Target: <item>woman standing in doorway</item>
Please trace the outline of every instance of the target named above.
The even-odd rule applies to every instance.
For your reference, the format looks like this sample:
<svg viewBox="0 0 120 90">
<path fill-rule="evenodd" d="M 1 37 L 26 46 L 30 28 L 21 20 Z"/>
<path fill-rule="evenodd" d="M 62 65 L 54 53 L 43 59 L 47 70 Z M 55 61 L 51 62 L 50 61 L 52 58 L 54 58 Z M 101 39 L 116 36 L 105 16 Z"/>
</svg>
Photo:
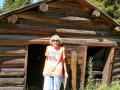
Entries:
<svg viewBox="0 0 120 90">
<path fill-rule="evenodd" d="M 63 72 L 63 68 L 64 66 L 64 71 L 66 71 L 65 74 L 67 74 L 67 70 L 65 62 L 65 51 L 64 47 L 60 46 L 61 44 L 61 40 L 59 36 L 57 35 L 53 35 L 50 40 L 50 44 L 51 45 L 47 46 L 45 54 L 46 58 L 44 69 L 43 73 L 44 79 L 44 83 L 43 90 L 60 90 L 61 83 L 62 81 Z"/>
</svg>

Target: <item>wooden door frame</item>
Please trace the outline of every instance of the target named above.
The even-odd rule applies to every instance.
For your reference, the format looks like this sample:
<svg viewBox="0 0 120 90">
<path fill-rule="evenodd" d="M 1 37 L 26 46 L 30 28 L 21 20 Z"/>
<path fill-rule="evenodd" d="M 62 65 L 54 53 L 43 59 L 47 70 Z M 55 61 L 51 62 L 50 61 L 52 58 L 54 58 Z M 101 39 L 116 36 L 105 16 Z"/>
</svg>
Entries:
<svg viewBox="0 0 120 90">
<path fill-rule="evenodd" d="M 25 58 L 24 69 L 25 70 L 24 73 L 24 80 L 25 78 L 24 83 L 24 90 L 26 90 L 26 86 L 27 74 L 27 70 L 28 58 L 28 47 L 29 45 L 26 46 L 25 54 Z"/>
<path fill-rule="evenodd" d="M 102 83 L 108 85 L 110 83 L 110 79 L 112 70 L 112 65 L 114 54 L 114 49 L 116 48 L 112 47 L 111 46 L 110 52 L 108 56 L 108 58 L 106 62 L 105 66 L 103 70 Z"/>
</svg>

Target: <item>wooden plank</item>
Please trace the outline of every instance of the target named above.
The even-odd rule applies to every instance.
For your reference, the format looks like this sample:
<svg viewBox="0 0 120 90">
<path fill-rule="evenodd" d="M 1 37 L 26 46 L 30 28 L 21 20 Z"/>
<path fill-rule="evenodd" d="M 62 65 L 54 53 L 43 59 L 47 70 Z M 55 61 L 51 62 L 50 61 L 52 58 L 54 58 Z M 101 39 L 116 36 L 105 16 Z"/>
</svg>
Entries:
<svg viewBox="0 0 120 90">
<path fill-rule="evenodd" d="M 72 51 L 67 52 L 69 51 L 66 51 L 66 58 L 71 58 L 71 53 L 70 52 Z M 85 54 L 81 54 L 81 52 L 77 52 L 77 58 L 79 59 Z M 80 51 L 80 50 L 79 49 L 79 51 Z"/>
<path fill-rule="evenodd" d="M 83 52 L 83 49 L 82 48 L 84 46 L 76 45 L 76 47 L 74 45 L 66 45 L 64 46 L 66 50 L 66 52 L 70 53 L 72 49 L 73 50 L 76 51 L 77 53 L 80 53 Z M 80 48 L 78 49 L 78 48 Z M 74 40 L 74 39 L 73 39 Z M 80 49 L 80 50 L 79 50 Z"/>
<path fill-rule="evenodd" d="M 69 16 L 73 16 L 86 17 L 90 17 L 92 15 L 88 12 L 80 12 L 73 10 L 69 10 L 56 8 L 52 7 L 54 8 L 50 7 L 49 7 L 48 11 L 45 13 L 58 15 L 67 16 L 65 15 Z"/>
<path fill-rule="evenodd" d="M 115 68 L 117 69 L 113 69 L 112 72 L 113 73 L 120 73 L 120 68 Z"/>
<path fill-rule="evenodd" d="M 120 46 L 116 47 L 115 46 L 115 50 L 120 50 Z"/>
<path fill-rule="evenodd" d="M 84 56 L 83 61 L 83 63 L 81 67 L 82 71 L 81 76 L 81 88 L 83 88 L 85 83 L 85 77 L 86 67 L 86 63 L 87 51 L 87 46 L 84 46 L 83 48 L 83 52 L 81 53 L 84 53 L 83 58 Z"/>
<path fill-rule="evenodd" d="M 109 53 L 108 56 L 106 63 L 103 70 L 102 83 L 107 84 L 107 86 L 110 82 L 111 73 L 112 69 L 112 64 L 111 64 L 113 60 L 114 52 L 114 48 L 111 48 Z"/>
<path fill-rule="evenodd" d="M 2 68 L 0 69 L 2 73 L 3 72 L 24 72 L 25 71 L 23 67 L 18 67 L 14 68 Z"/>
<path fill-rule="evenodd" d="M 117 80 L 120 79 L 120 74 L 113 76 L 112 77 L 112 78 Z"/>
<path fill-rule="evenodd" d="M 113 59 L 115 61 L 120 61 L 120 56 L 114 56 Z"/>
<path fill-rule="evenodd" d="M 26 50 L 25 59 L 24 68 L 25 72 L 24 79 L 25 77 L 24 85 L 24 89 L 26 89 L 26 84 L 27 86 L 26 82 L 27 78 L 27 72 L 28 60 L 28 46 L 26 46 Z"/>
<path fill-rule="evenodd" d="M 77 84 L 76 79 L 76 72 L 77 68 L 76 70 L 77 59 L 77 55 L 75 51 L 72 51 L 71 54 L 71 66 L 72 78 L 72 89 L 75 90 L 76 90 L 76 82 Z"/>
<path fill-rule="evenodd" d="M 24 81 L 24 78 L 23 78 L 17 77 L 19 78 L 0 78 L 0 84 L 3 85 L 23 85 Z"/>
<path fill-rule="evenodd" d="M 24 66 L 24 60 L 26 59 L 22 58 L 17 58 L 19 57 L 15 58 L 0 58 L 0 67 L 13 67 L 20 66 Z"/>
<path fill-rule="evenodd" d="M 72 25 L 59 24 L 53 23 L 42 22 L 31 20 L 23 19 L 19 19 L 18 22 L 24 25 L 24 24 L 29 25 L 41 26 L 46 27 L 60 28 L 74 29 L 88 30 L 89 27 L 89 30 L 96 31 L 110 31 L 114 29 L 110 28 L 110 26 L 99 27 L 89 26 L 85 27 L 87 26 L 78 25 L 80 26 Z"/>
<path fill-rule="evenodd" d="M 114 54 L 116 55 L 120 55 L 120 50 L 115 50 Z"/>
<path fill-rule="evenodd" d="M 22 13 L 17 14 L 18 18 L 28 19 L 31 20 L 44 22 L 53 23 L 59 24 L 72 25 L 81 26 L 79 25 L 86 26 L 86 25 L 89 26 L 100 27 L 104 27 L 109 26 L 109 24 L 105 22 L 101 21 L 99 23 L 99 20 L 95 19 L 97 20 L 83 17 L 79 17 L 69 16 L 64 17 L 54 16 L 54 17 L 44 13 L 40 13 L 31 11 L 27 11 Z"/>
<path fill-rule="evenodd" d="M 25 54 L 25 48 L 23 47 L 0 47 L 0 57 L 11 56 L 24 56 Z"/>
<path fill-rule="evenodd" d="M 94 35 L 103 36 L 108 37 L 106 36 L 110 37 L 114 37 L 114 35 L 112 33 L 104 31 L 92 31 L 77 29 L 72 29 L 58 28 L 46 27 L 38 26 L 24 25 L 19 25 L 21 24 L 16 25 L 2 24 L 0 24 L 0 26 L 3 26 L 1 27 L 0 28 L 0 33 L 3 34 L 25 34 L 30 35 L 28 34 L 32 35 L 30 34 L 35 35 L 41 35 L 39 34 L 44 35 L 51 35 L 56 33 L 61 34 L 65 34 L 70 35 L 68 34 L 73 35 L 71 34 L 78 35 L 83 35 L 81 36 L 88 35 Z"/>
<path fill-rule="evenodd" d="M 93 75 L 102 75 L 104 73 L 101 71 L 93 71 Z"/>
<path fill-rule="evenodd" d="M 23 87 L 11 86 L 3 86 L 5 87 L 0 87 L 0 90 L 23 90 Z"/>
<path fill-rule="evenodd" d="M 0 42 L 1 40 L 0 46 L 24 46 L 30 44 L 49 44 L 50 35 L 47 39 L 47 37 L 37 36 L 29 36 L 15 35 L 0 35 Z M 106 47 L 104 46 L 109 47 L 116 46 L 120 45 L 120 40 L 114 40 L 110 39 L 112 40 L 106 39 L 87 39 L 73 38 L 75 39 L 71 38 L 61 38 L 62 40 L 62 44 L 66 44 L 69 45 L 67 44 L 75 45 L 73 44 L 78 45 L 93 46 L 102 46 Z"/>
<path fill-rule="evenodd" d="M 120 67 L 120 62 L 113 62 L 113 68 L 116 67 Z"/>
<path fill-rule="evenodd" d="M 77 83 L 77 87 L 83 88 L 84 86 L 85 73 L 86 67 L 86 53 L 87 47 L 86 46 L 74 45 L 66 45 L 64 46 L 66 49 L 66 53 L 70 51 L 75 51 L 77 55 L 79 58 L 77 58 L 77 75 L 79 72 L 78 71 L 82 70 L 80 71 L 82 72 L 78 75 L 77 76 L 76 78 L 79 78 L 79 81 L 78 79 L 76 85 Z M 69 61 L 69 58 L 67 58 L 69 64 L 70 59 Z M 79 83 L 79 84 L 78 85 L 78 83 Z M 81 85 L 81 86 L 80 87 L 80 85 Z"/>
<path fill-rule="evenodd" d="M 50 3 L 49 2 L 48 6 L 53 8 L 57 8 L 69 10 L 81 11 L 86 12 L 90 12 L 90 10 L 82 5 L 80 4 L 71 3 L 67 3 L 62 1 L 55 1 Z M 74 8 L 73 9 L 73 7 L 74 7 Z"/>
<path fill-rule="evenodd" d="M 17 77 L 24 76 L 24 72 L 0 72 L 0 77 L 3 77 L 6 76 L 4 77 L 15 76 Z"/>
<path fill-rule="evenodd" d="M 112 46 L 119 45 L 119 40 L 115 40 L 115 43 L 114 40 L 113 41 L 110 41 L 106 39 L 98 39 L 98 41 L 94 39 L 89 39 L 88 41 L 87 39 L 82 39 L 81 41 L 80 39 L 73 39 L 73 38 L 70 38 L 65 40 L 65 38 L 64 39 L 62 39 L 62 41 L 64 44 L 70 44 L 70 42 L 73 42 L 71 44 L 73 44 L 73 43 L 75 44 L 78 45 L 78 42 L 80 45 L 85 45 L 85 46 L 106 46 L 106 47 L 112 47 Z M 77 42 L 75 42 L 77 40 Z M 113 43 L 114 45 L 112 45 Z M 109 45 L 106 45 L 109 44 Z M 100 43 L 98 44 L 98 43 Z M 64 40 L 65 40 L 65 41 Z M 79 40 L 80 40 L 80 41 Z M 104 42 L 104 43 L 103 42 Z"/>
<path fill-rule="evenodd" d="M 45 37 L 41 38 L 40 36 L 29 36 L 15 35 L 0 35 L 0 42 L 1 40 L 0 46 L 24 46 L 29 44 L 49 44 L 49 38 L 43 38 Z M 34 42 L 35 43 L 33 43 L 33 42 Z"/>
</svg>

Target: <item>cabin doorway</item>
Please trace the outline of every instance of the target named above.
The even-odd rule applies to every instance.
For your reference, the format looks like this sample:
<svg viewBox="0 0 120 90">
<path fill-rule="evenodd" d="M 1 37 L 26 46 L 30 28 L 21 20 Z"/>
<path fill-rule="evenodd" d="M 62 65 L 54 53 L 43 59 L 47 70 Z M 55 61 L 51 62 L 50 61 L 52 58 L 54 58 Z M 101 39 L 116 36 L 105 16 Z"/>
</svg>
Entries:
<svg viewBox="0 0 120 90">
<path fill-rule="evenodd" d="M 45 53 L 46 45 L 34 44 L 30 44 L 28 47 L 28 62 L 27 66 L 28 64 L 27 69 L 27 77 L 26 86 L 27 90 L 42 90 L 43 86 L 43 79 L 44 79 L 42 74 L 45 60 Z"/>
<path fill-rule="evenodd" d="M 108 66 L 110 64 L 109 61 L 110 61 L 110 57 L 114 57 L 111 55 L 110 56 L 112 49 L 111 51 L 111 47 L 88 47 L 87 51 L 87 55 L 86 59 L 87 57 L 86 70 L 86 79 L 85 77 L 86 81 L 85 79 L 86 82 L 88 78 L 88 62 L 91 56 L 93 59 L 92 58 L 93 65 L 92 69 L 93 67 L 93 75 L 94 83 L 102 83 L 102 79 L 104 78 L 104 72 L 106 67 L 105 67 L 108 62 Z"/>
</svg>

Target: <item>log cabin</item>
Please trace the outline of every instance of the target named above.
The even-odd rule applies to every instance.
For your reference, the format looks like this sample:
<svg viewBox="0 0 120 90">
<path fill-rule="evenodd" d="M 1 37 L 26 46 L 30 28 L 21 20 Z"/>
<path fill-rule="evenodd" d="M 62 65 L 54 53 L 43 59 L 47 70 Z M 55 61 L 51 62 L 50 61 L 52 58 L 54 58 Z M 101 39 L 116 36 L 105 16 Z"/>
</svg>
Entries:
<svg viewBox="0 0 120 90">
<path fill-rule="evenodd" d="M 46 0 L 29 5 L 6 13 L 0 14 L 0 90 L 42 90 L 43 82 L 43 77 L 42 73 L 44 65 L 45 57 L 44 53 L 47 45 L 49 45 L 49 40 L 52 35 L 57 34 L 61 37 L 62 41 L 62 45 L 65 47 L 66 57 L 67 70 L 69 75 L 67 83 L 67 87 L 75 90 L 85 86 L 88 76 L 88 62 L 90 57 L 94 58 L 93 59 L 93 67 L 94 83 L 98 80 L 102 83 L 109 84 L 114 80 L 120 78 L 120 24 L 115 21 L 109 16 L 103 12 L 86 0 Z"/>
</svg>

